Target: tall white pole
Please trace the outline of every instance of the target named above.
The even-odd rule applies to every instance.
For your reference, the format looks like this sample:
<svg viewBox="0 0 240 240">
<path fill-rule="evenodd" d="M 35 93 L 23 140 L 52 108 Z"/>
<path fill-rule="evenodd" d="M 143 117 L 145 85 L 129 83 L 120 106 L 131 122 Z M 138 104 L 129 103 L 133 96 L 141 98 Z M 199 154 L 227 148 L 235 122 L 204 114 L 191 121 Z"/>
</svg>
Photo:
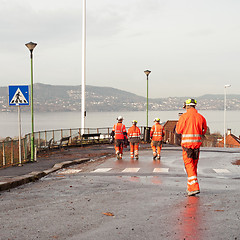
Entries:
<svg viewBox="0 0 240 240">
<path fill-rule="evenodd" d="M 81 109 L 81 123 L 82 133 L 84 133 L 85 123 L 85 118 L 86 114 L 85 107 L 85 94 L 86 76 L 86 0 L 82 0 L 82 81 L 81 90 L 82 94 Z"/>
<path fill-rule="evenodd" d="M 227 87 L 231 87 L 231 85 L 225 85 L 224 88 L 224 134 L 223 132 L 224 136 L 224 149 L 226 146 L 226 89 Z"/>
<path fill-rule="evenodd" d="M 224 149 L 226 146 L 226 88 L 224 85 L 224 133 L 223 131 L 224 137 Z"/>
</svg>

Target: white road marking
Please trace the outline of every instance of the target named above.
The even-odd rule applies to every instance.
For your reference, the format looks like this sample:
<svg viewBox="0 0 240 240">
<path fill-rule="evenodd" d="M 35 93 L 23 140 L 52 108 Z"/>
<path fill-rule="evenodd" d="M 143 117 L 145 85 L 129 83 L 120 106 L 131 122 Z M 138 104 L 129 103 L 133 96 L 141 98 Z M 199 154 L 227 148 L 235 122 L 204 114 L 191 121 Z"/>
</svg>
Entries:
<svg viewBox="0 0 240 240">
<path fill-rule="evenodd" d="M 230 171 L 226 169 L 212 169 L 217 173 L 230 173 Z"/>
<path fill-rule="evenodd" d="M 107 172 L 111 170 L 113 168 L 99 168 L 97 169 L 96 169 L 93 171 L 91 172 Z"/>
<path fill-rule="evenodd" d="M 68 169 L 66 170 L 61 171 L 57 174 L 74 174 L 78 173 L 82 171 L 81 169 Z"/>
<path fill-rule="evenodd" d="M 139 168 L 126 168 L 121 172 L 132 172 L 136 173 L 137 172 L 141 169 Z"/>
<path fill-rule="evenodd" d="M 169 172 L 169 168 L 154 168 L 153 172 Z"/>
<path fill-rule="evenodd" d="M 113 168 L 98 168 L 90 172 L 99 173 L 105 173 L 111 171 L 109 170 L 113 170 Z M 170 168 L 154 168 L 153 171 L 153 173 L 169 173 Z M 79 169 L 70 169 L 68 170 L 64 170 L 66 171 L 59 172 L 59 174 L 72 174 L 77 173 L 83 170 Z M 126 169 L 122 170 L 122 173 L 135 173 L 139 172 L 140 168 L 124 168 Z M 227 169 L 213 169 L 214 172 L 218 174 L 224 174 L 229 173 L 231 172 Z M 186 172 L 185 168 L 181 169 L 186 173 Z"/>
</svg>

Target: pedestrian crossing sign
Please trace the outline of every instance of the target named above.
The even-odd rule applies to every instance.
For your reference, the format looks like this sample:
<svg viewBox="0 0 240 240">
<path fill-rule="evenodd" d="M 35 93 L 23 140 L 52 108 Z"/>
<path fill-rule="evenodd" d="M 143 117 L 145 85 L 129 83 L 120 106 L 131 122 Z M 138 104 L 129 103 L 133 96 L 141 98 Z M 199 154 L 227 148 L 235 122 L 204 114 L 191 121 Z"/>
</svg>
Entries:
<svg viewBox="0 0 240 240">
<path fill-rule="evenodd" d="M 9 106 L 18 106 L 22 105 L 29 106 L 29 86 L 27 85 L 22 85 L 18 86 L 9 86 L 8 91 L 9 89 Z"/>
</svg>

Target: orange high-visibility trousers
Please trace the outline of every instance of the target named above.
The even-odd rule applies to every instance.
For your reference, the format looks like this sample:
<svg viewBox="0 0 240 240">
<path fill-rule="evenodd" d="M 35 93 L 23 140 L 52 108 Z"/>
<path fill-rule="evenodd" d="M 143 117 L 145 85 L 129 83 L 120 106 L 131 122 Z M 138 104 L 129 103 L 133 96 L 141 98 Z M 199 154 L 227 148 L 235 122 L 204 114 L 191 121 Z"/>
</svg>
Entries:
<svg viewBox="0 0 240 240">
<path fill-rule="evenodd" d="M 123 146 L 115 146 L 115 150 L 116 154 L 120 153 L 118 154 L 123 154 Z"/>
<path fill-rule="evenodd" d="M 199 153 L 196 159 L 190 158 L 188 157 L 187 150 L 186 152 L 183 148 L 183 159 L 188 178 L 187 186 L 187 190 L 190 192 L 200 190 L 198 181 L 197 176 L 197 166 L 199 158 Z"/>
<path fill-rule="evenodd" d="M 156 153 L 158 157 L 159 156 L 160 156 L 161 151 L 162 147 L 162 143 L 161 145 L 159 144 L 156 145 L 158 146 L 154 146 L 153 142 L 152 140 L 151 145 L 154 157 Z"/>
<path fill-rule="evenodd" d="M 130 143 L 130 152 L 131 158 L 134 158 L 134 154 L 136 157 L 138 154 L 139 147 L 139 143 Z"/>
<path fill-rule="evenodd" d="M 123 140 L 119 139 L 115 139 L 115 150 L 116 154 L 120 153 L 118 154 L 123 154 Z"/>
</svg>

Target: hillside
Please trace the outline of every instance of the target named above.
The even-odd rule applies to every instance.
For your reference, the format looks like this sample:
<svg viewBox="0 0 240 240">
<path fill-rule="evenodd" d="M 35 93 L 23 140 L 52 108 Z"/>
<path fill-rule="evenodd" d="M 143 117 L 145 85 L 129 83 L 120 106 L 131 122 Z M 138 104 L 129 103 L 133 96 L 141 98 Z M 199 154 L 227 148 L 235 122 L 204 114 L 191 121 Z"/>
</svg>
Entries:
<svg viewBox="0 0 240 240">
<path fill-rule="evenodd" d="M 86 86 L 86 111 L 142 111 L 146 110 L 146 98 L 126 91 L 124 91 L 109 87 L 103 87 L 89 86 Z M 81 86 L 65 86 L 36 83 L 34 86 L 34 111 L 40 112 L 69 111 L 81 111 Z M 181 110 L 183 103 L 186 98 L 180 97 L 170 97 L 168 98 L 159 98 L 155 99 L 149 98 L 149 111 L 154 110 L 158 111 L 163 110 Z M 198 103 L 198 109 L 217 110 L 223 110 L 223 95 L 208 95 L 210 94 L 197 97 Z M 8 91 L 7 87 L 0 87 L 0 111 L 16 111 L 16 107 L 8 107 Z M 227 95 L 228 110 L 240 110 L 240 95 Z M 22 111 L 30 111 L 30 107 L 22 107 Z"/>
</svg>

